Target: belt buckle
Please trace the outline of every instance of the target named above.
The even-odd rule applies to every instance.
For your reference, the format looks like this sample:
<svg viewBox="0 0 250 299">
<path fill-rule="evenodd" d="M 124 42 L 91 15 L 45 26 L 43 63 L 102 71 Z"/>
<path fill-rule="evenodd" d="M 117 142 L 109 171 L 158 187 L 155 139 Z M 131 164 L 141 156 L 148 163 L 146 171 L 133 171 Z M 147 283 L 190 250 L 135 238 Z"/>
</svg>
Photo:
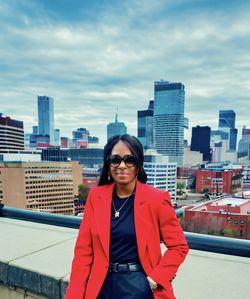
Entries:
<svg viewBox="0 0 250 299">
<path fill-rule="evenodd" d="M 119 263 L 113 263 L 112 265 L 112 269 L 114 272 L 118 272 L 118 269 Z"/>
<path fill-rule="evenodd" d="M 127 263 L 127 273 L 130 274 L 131 270 L 130 269 L 130 265 L 131 264 Z"/>
</svg>

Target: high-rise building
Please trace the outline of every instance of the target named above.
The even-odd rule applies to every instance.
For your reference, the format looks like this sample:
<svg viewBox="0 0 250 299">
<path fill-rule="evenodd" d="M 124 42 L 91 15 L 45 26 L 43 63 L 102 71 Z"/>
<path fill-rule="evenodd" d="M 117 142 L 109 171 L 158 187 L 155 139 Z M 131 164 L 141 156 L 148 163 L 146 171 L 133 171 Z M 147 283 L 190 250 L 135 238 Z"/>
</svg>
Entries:
<svg viewBox="0 0 250 299">
<path fill-rule="evenodd" d="M 228 146 L 229 146 L 228 150 L 236 151 L 237 135 L 237 130 L 235 127 L 235 119 L 236 115 L 234 111 L 232 110 L 220 110 L 219 113 L 219 130 L 226 132 L 229 134 L 229 142 Z"/>
<path fill-rule="evenodd" d="M 238 146 L 238 150 L 237 155 L 239 163 L 240 162 L 249 162 L 250 160 L 250 129 L 248 129 L 244 126 L 242 130 L 242 137 L 239 141 Z"/>
<path fill-rule="evenodd" d="M 209 126 L 197 126 L 192 128 L 191 148 L 191 151 L 198 151 L 202 153 L 203 155 L 203 161 L 211 161 L 210 144 L 210 134 L 211 130 Z"/>
<path fill-rule="evenodd" d="M 137 136 L 141 143 L 144 149 L 145 150 L 154 148 L 153 139 L 153 118 L 154 102 L 152 99 L 149 103 L 148 109 L 146 110 L 141 110 L 137 112 L 138 127 L 137 130 Z"/>
<path fill-rule="evenodd" d="M 184 145 L 184 113 L 185 89 L 183 83 L 171 83 L 167 81 L 156 81 L 154 85 L 154 141 L 155 147 L 158 153 L 169 156 L 169 162 L 178 162 L 178 166 L 183 164 Z"/>
<path fill-rule="evenodd" d="M 54 104 L 53 99 L 52 97 L 44 96 L 38 96 L 38 134 L 41 135 L 49 135 L 50 144 L 53 145 L 55 144 L 54 129 Z"/>
<path fill-rule="evenodd" d="M 23 123 L 22 121 L 14 120 L 9 117 L 3 117 L 1 113 L 0 116 L 0 152 L 9 152 L 24 150 L 24 134 Z"/>
<path fill-rule="evenodd" d="M 127 134 L 127 128 L 124 123 L 125 122 L 119 122 L 118 119 L 118 113 L 116 113 L 115 122 L 111 123 L 110 122 L 107 126 L 107 140 L 112 137 L 116 135 L 122 135 Z"/>
</svg>

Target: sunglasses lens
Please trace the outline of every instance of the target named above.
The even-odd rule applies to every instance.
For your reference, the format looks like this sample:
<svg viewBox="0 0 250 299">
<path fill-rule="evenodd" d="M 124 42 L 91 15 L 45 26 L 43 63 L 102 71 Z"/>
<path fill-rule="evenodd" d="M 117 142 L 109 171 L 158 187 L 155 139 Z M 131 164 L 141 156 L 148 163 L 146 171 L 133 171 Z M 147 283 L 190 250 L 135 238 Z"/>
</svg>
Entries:
<svg viewBox="0 0 250 299">
<path fill-rule="evenodd" d="M 124 159 L 124 163 L 129 167 L 131 166 L 135 166 L 137 164 L 137 160 L 135 156 L 131 155 L 128 155 L 123 158 Z"/>
<path fill-rule="evenodd" d="M 137 158 L 135 156 L 131 155 L 127 155 L 123 157 L 123 158 L 118 155 L 112 155 L 108 156 L 108 161 L 110 165 L 110 166 L 114 167 L 118 167 L 121 163 L 123 160 L 127 167 L 131 167 L 136 165 L 137 163 Z"/>
<path fill-rule="evenodd" d="M 121 162 L 121 157 L 117 155 L 110 155 L 108 158 L 109 164 L 114 167 L 117 166 L 119 166 Z"/>
</svg>

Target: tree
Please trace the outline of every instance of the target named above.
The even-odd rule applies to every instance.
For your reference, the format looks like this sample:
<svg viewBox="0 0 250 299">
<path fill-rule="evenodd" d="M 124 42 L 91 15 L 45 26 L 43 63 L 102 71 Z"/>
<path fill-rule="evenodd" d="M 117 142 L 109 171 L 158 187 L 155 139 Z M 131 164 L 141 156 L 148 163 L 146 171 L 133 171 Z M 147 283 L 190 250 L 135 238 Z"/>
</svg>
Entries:
<svg viewBox="0 0 250 299">
<path fill-rule="evenodd" d="M 185 186 L 185 182 L 181 181 L 179 182 L 177 182 L 177 195 L 182 195 L 184 192 L 185 194 L 184 190 Z"/>
<path fill-rule="evenodd" d="M 181 181 L 179 182 L 177 182 L 177 189 L 181 190 L 185 188 L 185 182 Z"/>
<path fill-rule="evenodd" d="M 78 191 L 79 197 L 79 201 L 82 201 L 85 205 L 86 201 L 90 188 L 82 184 L 81 184 L 79 185 L 78 186 Z"/>
</svg>

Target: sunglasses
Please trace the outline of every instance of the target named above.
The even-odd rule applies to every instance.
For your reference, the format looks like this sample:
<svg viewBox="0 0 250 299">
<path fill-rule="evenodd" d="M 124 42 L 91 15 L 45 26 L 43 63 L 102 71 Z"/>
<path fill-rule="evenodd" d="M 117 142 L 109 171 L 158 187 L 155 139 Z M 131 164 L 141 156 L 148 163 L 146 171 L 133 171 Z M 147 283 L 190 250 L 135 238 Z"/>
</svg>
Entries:
<svg viewBox="0 0 250 299">
<path fill-rule="evenodd" d="M 107 160 L 110 166 L 113 167 L 119 167 L 119 166 L 121 163 L 123 161 L 127 167 L 132 167 L 137 165 L 137 157 L 133 155 L 126 155 L 123 157 L 118 156 L 120 155 L 109 155 L 107 158 Z"/>
</svg>

